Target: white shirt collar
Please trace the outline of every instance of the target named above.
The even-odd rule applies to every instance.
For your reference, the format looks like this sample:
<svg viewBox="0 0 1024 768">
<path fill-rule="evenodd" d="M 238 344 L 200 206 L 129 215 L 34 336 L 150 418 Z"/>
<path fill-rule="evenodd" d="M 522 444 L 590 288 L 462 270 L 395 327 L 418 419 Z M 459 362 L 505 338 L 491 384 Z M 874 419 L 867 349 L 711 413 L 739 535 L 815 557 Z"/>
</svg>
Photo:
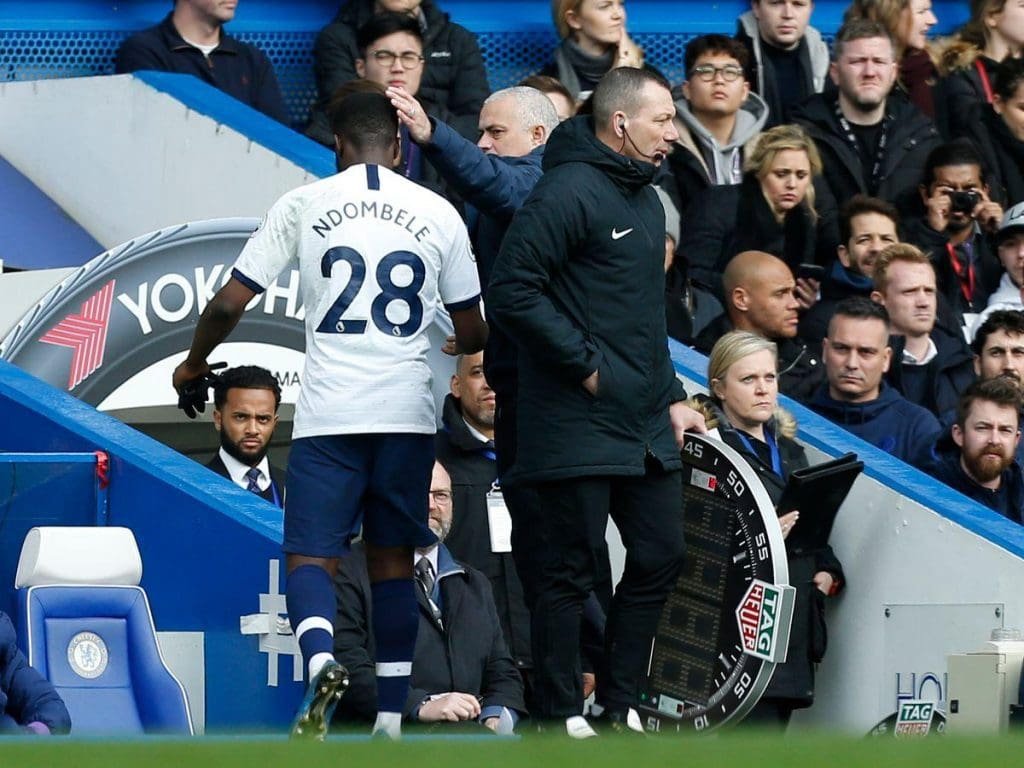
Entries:
<svg viewBox="0 0 1024 768">
<path fill-rule="evenodd" d="M 480 432 L 476 429 L 463 417 L 464 424 L 472 435 L 478 440 L 483 443 L 491 442 L 492 438 L 490 438 Z"/>
<path fill-rule="evenodd" d="M 239 461 L 220 447 L 219 455 L 233 482 L 244 490 L 248 488 L 248 479 L 245 475 L 251 467 Z M 261 471 L 261 475 L 256 482 L 261 492 L 266 490 L 271 485 L 269 462 L 265 455 L 256 467 Z"/>
<path fill-rule="evenodd" d="M 937 348 L 933 339 L 929 336 L 927 350 L 923 358 L 919 360 L 912 355 L 905 347 L 903 351 L 903 363 L 909 365 L 921 366 L 926 365 L 932 361 L 937 355 Z"/>
</svg>

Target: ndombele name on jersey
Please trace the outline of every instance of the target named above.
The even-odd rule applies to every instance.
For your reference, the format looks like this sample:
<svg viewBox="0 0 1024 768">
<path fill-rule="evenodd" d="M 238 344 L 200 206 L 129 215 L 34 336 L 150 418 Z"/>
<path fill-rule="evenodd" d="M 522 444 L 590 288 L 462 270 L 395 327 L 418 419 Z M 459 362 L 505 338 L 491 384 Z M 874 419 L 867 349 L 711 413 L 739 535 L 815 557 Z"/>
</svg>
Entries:
<svg viewBox="0 0 1024 768">
<path fill-rule="evenodd" d="M 353 202 L 345 203 L 340 209 L 332 208 L 323 213 L 312 226 L 313 232 L 325 240 L 334 228 L 342 226 L 345 221 L 367 218 L 374 218 L 380 221 L 388 222 L 406 230 L 419 242 L 430 234 L 429 226 L 420 226 L 416 215 L 403 208 L 398 208 L 388 203 L 364 200 L 357 203 Z"/>
</svg>

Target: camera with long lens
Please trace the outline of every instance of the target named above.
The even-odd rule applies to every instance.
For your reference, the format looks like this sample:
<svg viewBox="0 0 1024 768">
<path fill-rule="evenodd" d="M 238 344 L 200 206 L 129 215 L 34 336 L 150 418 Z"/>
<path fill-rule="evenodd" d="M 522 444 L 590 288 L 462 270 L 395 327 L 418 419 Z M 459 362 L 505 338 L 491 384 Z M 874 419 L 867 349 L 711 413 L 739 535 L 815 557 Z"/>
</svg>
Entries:
<svg viewBox="0 0 1024 768">
<path fill-rule="evenodd" d="M 977 191 L 969 190 L 957 190 L 949 193 L 951 203 L 950 208 L 951 213 L 959 212 L 970 216 L 981 199 L 980 195 Z"/>
</svg>

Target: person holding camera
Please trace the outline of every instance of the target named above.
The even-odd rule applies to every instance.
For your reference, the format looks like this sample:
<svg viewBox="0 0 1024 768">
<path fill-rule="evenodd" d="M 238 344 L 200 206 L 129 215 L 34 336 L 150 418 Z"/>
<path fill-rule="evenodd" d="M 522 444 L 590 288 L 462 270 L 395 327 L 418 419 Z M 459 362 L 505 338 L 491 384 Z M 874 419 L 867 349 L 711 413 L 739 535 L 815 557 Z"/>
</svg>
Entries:
<svg viewBox="0 0 1024 768">
<path fill-rule="evenodd" d="M 928 253 L 936 272 L 938 291 L 961 325 L 972 326 L 975 315 L 984 310 L 990 296 L 998 286 L 1002 270 L 994 240 L 1003 216 L 1003 206 L 989 197 L 989 187 L 984 181 L 982 160 L 970 141 L 958 140 L 938 147 L 928 155 L 919 192 L 925 211 L 923 216 L 908 223 L 905 239 Z"/>
</svg>

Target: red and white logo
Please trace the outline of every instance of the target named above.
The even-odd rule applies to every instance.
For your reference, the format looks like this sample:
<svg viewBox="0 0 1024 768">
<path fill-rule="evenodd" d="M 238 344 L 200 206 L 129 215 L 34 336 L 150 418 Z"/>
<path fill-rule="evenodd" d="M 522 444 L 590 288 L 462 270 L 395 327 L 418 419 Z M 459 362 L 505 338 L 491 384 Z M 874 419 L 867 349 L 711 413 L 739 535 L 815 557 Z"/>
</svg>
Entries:
<svg viewBox="0 0 1024 768">
<path fill-rule="evenodd" d="M 79 313 L 69 315 L 40 337 L 40 342 L 71 348 L 73 353 L 68 382 L 69 392 L 102 365 L 115 284 L 116 280 L 111 280 L 83 304 Z"/>
</svg>

